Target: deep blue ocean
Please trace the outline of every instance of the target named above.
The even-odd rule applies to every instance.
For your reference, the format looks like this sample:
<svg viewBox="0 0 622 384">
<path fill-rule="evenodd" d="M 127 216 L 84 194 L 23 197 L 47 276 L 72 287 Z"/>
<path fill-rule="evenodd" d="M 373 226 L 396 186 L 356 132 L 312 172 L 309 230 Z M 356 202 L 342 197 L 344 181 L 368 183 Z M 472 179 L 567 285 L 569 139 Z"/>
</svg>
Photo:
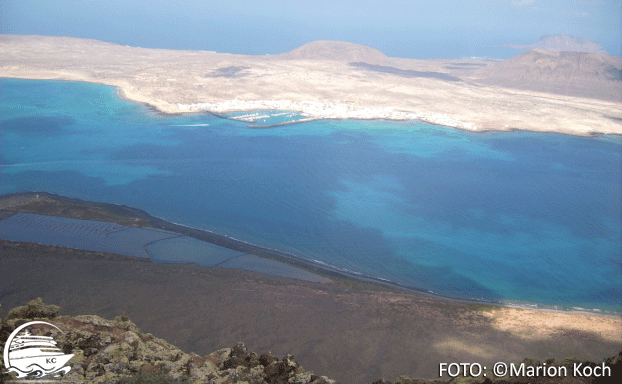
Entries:
<svg viewBox="0 0 622 384">
<path fill-rule="evenodd" d="M 622 138 L 615 136 L 588 138 L 527 132 L 473 133 L 417 122 L 364 121 L 318 121 L 267 129 L 248 129 L 245 124 L 208 115 L 161 116 L 144 106 L 118 98 L 114 87 L 83 83 L 0 79 L 0 193 L 44 191 L 81 199 L 132 206 L 169 221 L 208 230 L 325 263 L 453 297 L 620 311 L 622 300 Z"/>
</svg>

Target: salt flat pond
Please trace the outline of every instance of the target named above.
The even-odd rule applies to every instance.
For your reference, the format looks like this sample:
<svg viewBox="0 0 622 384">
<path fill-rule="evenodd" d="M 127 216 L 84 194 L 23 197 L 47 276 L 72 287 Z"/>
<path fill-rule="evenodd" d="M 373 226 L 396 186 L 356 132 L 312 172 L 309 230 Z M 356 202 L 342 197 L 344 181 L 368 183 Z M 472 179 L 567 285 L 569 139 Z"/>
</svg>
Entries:
<svg viewBox="0 0 622 384">
<path fill-rule="evenodd" d="M 478 134 L 415 122 L 362 121 L 316 121 L 267 129 L 248 129 L 245 123 L 205 115 L 161 116 L 145 107 L 117 98 L 115 88 L 81 83 L 1 79 L 0 91 L 0 193 L 44 191 L 81 199 L 134 206 L 169 221 L 228 235 L 246 241 L 447 296 L 619 311 L 622 296 L 621 141 L 619 137 L 586 138 L 525 132 Z"/>
</svg>

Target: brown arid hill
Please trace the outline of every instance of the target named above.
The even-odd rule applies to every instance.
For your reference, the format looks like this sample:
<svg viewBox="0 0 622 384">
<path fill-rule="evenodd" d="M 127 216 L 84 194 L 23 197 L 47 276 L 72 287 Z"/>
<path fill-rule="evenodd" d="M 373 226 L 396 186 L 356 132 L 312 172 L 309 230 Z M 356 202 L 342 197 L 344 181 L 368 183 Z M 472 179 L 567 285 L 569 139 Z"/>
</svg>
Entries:
<svg viewBox="0 0 622 384">
<path fill-rule="evenodd" d="M 493 63 L 476 71 L 475 74 L 486 84 L 544 92 L 576 97 L 592 98 L 611 101 L 622 101 L 622 58 L 602 54 L 583 52 L 534 49 L 500 62 Z"/>
<path fill-rule="evenodd" d="M 276 56 L 278 59 L 297 60 L 332 60 L 350 62 L 363 62 L 375 64 L 385 62 L 387 58 L 381 51 L 362 45 L 353 43 L 336 41 L 315 41 L 304 45 L 289 52 Z"/>
<path fill-rule="evenodd" d="M 545 35 L 540 37 L 538 41 L 529 47 L 533 49 L 541 49 L 559 51 L 588 52 L 592 53 L 608 55 L 608 53 L 603 46 L 591 40 L 584 38 L 560 34 L 558 35 Z"/>
<path fill-rule="evenodd" d="M 556 51 L 588 52 L 593 53 L 608 55 L 608 53 L 602 45 L 585 38 L 566 35 L 562 34 L 556 35 L 544 35 L 540 37 L 536 43 L 528 45 L 523 45 L 511 44 L 502 46 L 518 49 L 540 49 Z"/>
</svg>

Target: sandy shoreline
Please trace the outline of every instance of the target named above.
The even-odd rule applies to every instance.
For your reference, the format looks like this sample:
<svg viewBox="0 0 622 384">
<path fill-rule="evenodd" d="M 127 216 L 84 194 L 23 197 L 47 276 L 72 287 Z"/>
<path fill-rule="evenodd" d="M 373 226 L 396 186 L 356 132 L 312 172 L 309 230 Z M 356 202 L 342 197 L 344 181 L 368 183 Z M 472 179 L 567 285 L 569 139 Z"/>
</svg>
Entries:
<svg viewBox="0 0 622 384">
<path fill-rule="evenodd" d="M 580 137 L 597 137 L 602 134 L 622 136 L 622 129 L 607 133 L 594 131 L 578 132 L 565 130 L 557 131 L 544 131 L 536 129 L 524 129 L 512 127 L 494 128 L 480 128 L 473 123 L 454 120 L 446 115 L 439 115 L 427 116 L 422 113 L 416 113 L 387 109 L 383 111 L 372 108 L 365 110 L 348 110 L 348 104 L 342 104 L 338 106 L 348 111 L 337 116 L 329 107 L 316 114 L 308 110 L 308 105 L 321 108 L 322 104 L 310 102 L 293 103 L 289 100 L 264 100 L 246 101 L 194 104 L 187 105 L 179 104 L 176 111 L 164 105 L 157 106 L 146 101 L 138 101 L 127 96 L 122 87 L 116 87 L 118 97 L 133 102 L 143 104 L 155 112 L 164 116 L 207 113 L 220 118 L 238 121 L 244 121 L 226 116 L 223 114 L 238 112 L 258 112 L 270 110 L 293 111 L 305 113 L 307 118 L 294 121 L 263 126 L 247 125 L 248 128 L 270 128 L 274 126 L 290 125 L 320 120 L 376 120 L 399 121 L 420 121 L 430 124 L 478 133 L 497 132 L 515 132 L 524 131 L 528 132 L 561 134 Z M 73 81 L 75 80 L 39 79 L 23 78 L 34 80 Z M 108 85 L 89 81 L 81 81 L 95 84 Z M 276 107 L 286 107 L 288 109 L 280 109 Z"/>
<path fill-rule="evenodd" d="M 419 112 L 415 113 L 411 112 L 395 110 L 389 107 L 385 108 L 372 108 L 354 109 L 348 104 L 323 103 L 311 101 L 294 102 L 290 100 L 258 100 L 242 101 L 238 100 L 209 103 L 182 104 L 178 103 L 176 107 L 165 103 L 159 103 L 153 100 L 145 100 L 141 97 L 134 95 L 130 96 L 123 86 L 83 79 L 62 79 L 43 76 L 38 77 L 34 76 L 18 77 L 6 77 L 11 78 L 29 80 L 40 80 L 82 82 L 94 84 L 114 86 L 118 97 L 132 102 L 136 102 L 145 105 L 159 114 L 172 116 L 176 115 L 206 113 L 223 118 L 222 114 L 237 112 L 251 112 L 273 110 L 301 112 L 305 119 L 289 122 L 283 124 L 295 124 L 318 120 L 378 120 L 401 121 L 420 121 L 435 125 L 476 132 L 497 131 L 508 131 L 517 130 L 513 128 L 481 129 L 474 123 L 455 120 L 448 116 L 439 114 L 429 115 Z M 585 136 L 590 136 L 595 133 L 567 133 L 572 135 Z M 234 118 L 227 118 L 233 120 L 242 121 Z"/>
<path fill-rule="evenodd" d="M 472 60 L 416 60 L 385 57 L 373 64 L 323 59 L 296 59 L 286 55 L 256 56 L 233 55 L 210 52 L 134 48 L 92 40 L 58 37 L 0 35 L 0 77 L 30 79 L 81 81 L 114 86 L 119 89 L 119 95 L 127 99 L 146 104 L 162 113 L 169 114 L 209 111 L 219 113 L 268 109 L 298 110 L 311 119 L 365 119 L 416 120 L 475 132 L 523 130 L 586 136 L 597 134 L 622 134 L 622 109 L 619 102 L 523 89 L 510 88 L 494 85 L 473 68 L 484 68 L 492 62 Z"/>
<path fill-rule="evenodd" d="M 277 355 L 295 354 L 307 368 L 329 373 L 344 383 L 372 382 L 380 377 L 394 379 L 401 375 L 436 378 L 439 362 L 468 361 L 488 365 L 501 361 L 518 363 L 528 356 L 541 360 L 575 358 L 597 361 L 618 353 L 622 344 L 622 318 L 601 313 L 524 308 L 445 298 L 411 290 L 406 290 L 342 273 L 330 273 L 331 282 L 317 283 L 241 270 L 203 267 L 192 264 L 169 264 L 122 256 L 28 243 L 17 243 L 0 240 L 0 279 L 10 288 L 0 298 L 3 307 L 26 302 L 36 296 L 60 305 L 65 314 L 91 313 L 110 318 L 126 313 L 143 329 L 169 341 L 186 351 L 202 354 L 242 341 L 256 349 L 270 350 Z M 109 221 L 123 220 L 147 225 L 152 217 L 140 210 L 120 205 L 95 203 L 39 192 L 41 201 L 52 198 L 65 204 L 52 209 L 80 213 L 96 212 L 83 207 L 102 208 Z M 32 201 L 33 193 L 0 198 L 0 209 L 15 210 Z M 224 236 L 168 223 L 176 229 L 182 228 L 218 241 L 240 241 Z M 292 257 L 261 247 L 265 257 Z M 330 269 L 314 265 L 316 273 L 329 273 Z M 167 223 L 157 218 L 152 224 Z M 28 274 L 16 273 L 28 269 Z"/>
<path fill-rule="evenodd" d="M 107 209 L 120 217 L 139 218 L 138 227 L 146 223 L 281 261 L 332 278 L 332 282 L 321 284 L 245 271 L 203 267 L 192 264 L 166 264 L 27 243 L 0 242 L 0 280 L 7 286 L 0 297 L 4 309 L 40 296 L 48 303 L 59 304 L 68 315 L 90 313 L 110 318 L 127 313 L 141 328 L 190 352 L 207 353 L 243 340 L 251 350 L 270 350 L 280 356 L 290 352 L 307 368 L 328 374 L 344 383 L 372 382 L 382 377 L 392 380 L 400 375 L 437 378 L 439 362 L 474 362 L 489 366 L 499 361 L 518 363 L 528 356 L 543 361 L 549 357 L 597 360 L 617 354 L 622 346 L 622 313 L 556 309 L 517 304 L 451 298 L 355 273 L 306 258 L 255 245 L 225 235 L 169 222 L 132 207 L 85 201 L 39 192 L 53 198 Z M 385 58 L 382 68 L 398 69 L 393 73 L 366 70 L 343 61 L 305 60 L 135 48 L 83 39 L 0 35 L 0 77 L 81 82 L 114 86 L 119 97 L 146 105 L 157 114 L 252 112 L 257 107 L 287 106 L 314 119 L 358 119 L 415 120 L 476 132 L 521 130 L 581 136 L 622 135 L 622 105 L 618 102 L 485 85 L 470 71 L 447 69 L 463 60 L 412 60 Z M 457 81 L 399 75 L 403 73 L 447 73 L 461 79 Z M 0 196 L 0 209 L 15 209 L 1 204 L 11 194 Z"/>
<path fill-rule="evenodd" d="M 561 134 L 580 137 L 597 137 L 602 134 L 607 135 L 622 136 L 622 125 L 619 131 L 607 132 L 562 130 L 552 131 L 537 129 L 525 129 L 513 127 L 481 128 L 472 123 L 455 120 L 446 115 L 439 115 L 427 116 L 422 113 L 416 113 L 401 111 L 386 110 L 382 111 L 376 108 L 371 108 L 363 110 L 353 110 L 340 114 L 336 114 L 327 106 L 327 110 L 314 115 L 308 111 L 306 105 L 319 105 L 313 102 L 292 103 L 288 100 L 243 101 L 235 103 L 228 101 L 213 104 L 207 103 L 186 105 L 180 104 L 176 108 L 170 105 L 143 100 L 139 97 L 135 98 L 129 97 L 122 87 L 106 83 L 80 79 L 63 79 L 43 77 L 3 77 L 8 79 L 39 80 L 81 82 L 102 85 L 114 86 L 118 97 L 126 100 L 144 105 L 156 113 L 163 116 L 172 116 L 188 114 L 198 114 L 205 113 L 221 118 L 237 121 L 241 120 L 225 116 L 223 114 L 238 112 L 258 112 L 277 109 L 270 106 L 287 105 L 291 107 L 280 111 L 293 111 L 305 113 L 308 117 L 303 119 L 264 126 L 247 125 L 248 128 L 271 128 L 275 126 L 291 125 L 320 120 L 356 120 L 419 121 L 434 125 L 472 132 L 482 133 L 495 132 L 518 132 L 523 131 L 527 132 Z M 339 107 L 348 107 L 343 104 Z"/>
<path fill-rule="evenodd" d="M 254 347 L 269 350 L 280 356 L 291 352 L 309 369 L 329 373 L 343 383 L 371 382 L 381 377 L 392 379 L 402 376 L 438 378 L 438 362 L 463 361 L 490 365 L 498 361 L 518 363 L 528 356 L 542 361 L 553 356 L 561 362 L 568 357 L 596 361 L 618 354 L 622 345 L 622 319 L 581 314 L 556 313 L 468 304 L 401 292 L 374 289 L 344 281 L 325 284 L 318 284 L 237 270 L 201 267 L 188 264 L 162 264 L 54 247 L 0 241 L 3 256 L 0 260 L 0 279 L 12 288 L 0 298 L 3 307 L 23 303 L 35 296 L 60 305 L 64 314 L 90 313 L 110 318 L 123 314 L 130 316 L 144 330 L 167 340 L 188 352 L 203 354 L 240 341 Z M 33 272 L 25 275 L 15 272 L 31 267 Z M 33 268 L 33 264 L 42 264 L 47 268 Z"/>
<path fill-rule="evenodd" d="M 177 104 L 180 112 L 199 112 L 220 113 L 262 111 L 266 110 L 297 111 L 308 119 L 304 121 L 328 119 L 381 120 L 415 120 L 438 125 L 472 131 L 478 131 L 478 127 L 474 123 L 455 120 L 446 115 L 427 115 L 421 112 L 415 113 L 411 112 L 397 111 L 390 107 L 380 108 L 355 108 L 351 105 L 308 101 L 294 102 L 290 100 L 260 100 L 240 101 L 236 100 L 214 103 L 186 104 Z"/>
<path fill-rule="evenodd" d="M 622 318 L 622 312 L 595 310 L 574 307 L 561 309 L 537 303 L 527 303 L 523 304 L 498 301 L 491 301 L 480 299 L 458 298 L 404 285 L 384 279 L 355 272 L 319 261 L 295 255 L 270 248 L 255 245 L 245 241 L 207 230 L 194 228 L 181 224 L 173 223 L 149 214 L 143 210 L 122 205 L 87 201 L 58 195 L 46 192 L 29 192 L 0 195 L 0 209 L 15 209 L 9 202 L 13 199 L 17 200 L 30 199 L 35 195 L 65 202 L 91 205 L 117 212 L 125 216 L 135 217 L 150 224 L 155 228 L 182 234 L 203 241 L 231 249 L 288 264 L 327 278 L 345 279 L 374 286 L 417 294 L 445 301 L 468 304 L 474 304 L 518 310 L 533 310 L 545 313 L 555 313 L 594 316 L 616 318 Z"/>
<path fill-rule="evenodd" d="M 0 78 L 10 78 L 28 80 L 40 80 L 82 82 L 101 85 L 115 86 L 117 97 L 133 102 L 142 104 L 161 115 L 166 116 L 207 113 L 220 118 L 241 121 L 237 119 L 223 116 L 223 114 L 238 112 L 258 112 L 270 110 L 291 111 L 301 112 L 307 118 L 275 125 L 288 125 L 320 120 L 375 120 L 398 121 L 419 121 L 434 125 L 472 132 L 484 133 L 489 132 L 509 132 L 524 131 L 529 132 L 562 134 L 580 137 L 594 137 L 602 134 L 622 136 L 622 123 L 620 129 L 608 130 L 602 132 L 589 129 L 576 130 L 572 129 L 565 129 L 551 130 L 535 128 L 525 128 L 505 126 L 485 127 L 478 127 L 476 123 L 456 120 L 445 114 L 426 115 L 425 113 L 394 110 L 389 107 L 383 109 L 375 108 L 354 109 L 348 104 L 342 104 L 322 103 L 310 101 L 293 102 L 289 100 L 274 100 L 226 101 L 211 103 L 179 104 L 175 106 L 169 103 L 147 100 L 136 94 L 129 96 L 127 91 L 122 86 L 93 80 L 56 78 L 44 76 L 10 77 L 5 77 L 0 74 Z M 273 126 L 256 126 L 248 125 L 249 128 L 268 128 Z"/>
</svg>

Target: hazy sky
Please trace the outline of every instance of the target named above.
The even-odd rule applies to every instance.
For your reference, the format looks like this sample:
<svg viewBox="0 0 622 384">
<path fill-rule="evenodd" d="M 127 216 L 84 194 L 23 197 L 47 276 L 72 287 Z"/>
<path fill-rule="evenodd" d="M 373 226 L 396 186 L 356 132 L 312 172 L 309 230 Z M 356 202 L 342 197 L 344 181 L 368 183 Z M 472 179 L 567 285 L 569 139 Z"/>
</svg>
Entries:
<svg viewBox="0 0 622 384">
<path fill-rule="evenodd" d="M 531 44 L 544 34 L 565 34 L 588 38 L 601 44 L 613 55 L 622 56 L 622 0 L 445 0 L 423 1 L 385 0 L 307 0 L 218 1 L 184 0 L 0 0 L 0 33 L 53 35 L 91 38 L 133 46 L 160 48 L 187 49 L 249 54 L 273 54 L 285 52 L 315 40 L 337 40 L 354 42 L 377 48 L 389 56 L 419 58 L 451 58 L 469 56 L 509 57 L 520 52 L 507 48 L 495 47 L 502 44 Z"/>
</svg>

